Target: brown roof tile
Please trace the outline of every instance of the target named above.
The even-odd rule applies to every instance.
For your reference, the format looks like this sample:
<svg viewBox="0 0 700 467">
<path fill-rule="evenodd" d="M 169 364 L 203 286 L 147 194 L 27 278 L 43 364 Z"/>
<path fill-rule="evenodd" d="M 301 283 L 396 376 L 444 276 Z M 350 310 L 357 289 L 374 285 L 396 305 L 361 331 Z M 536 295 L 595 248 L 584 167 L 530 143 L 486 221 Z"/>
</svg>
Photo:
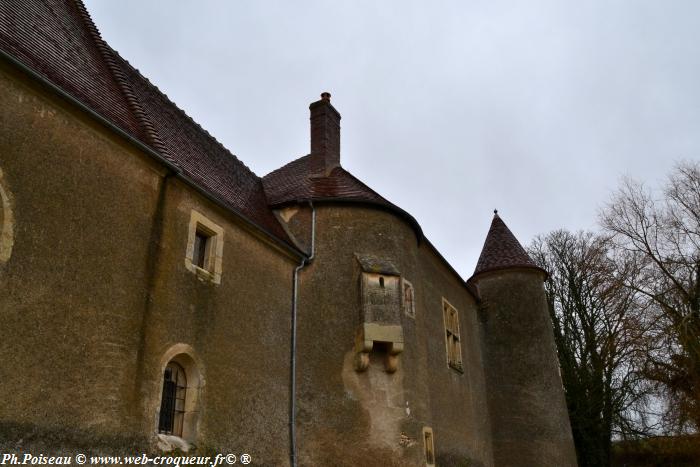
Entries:
<svg viewBox="0 0 700 467">
<path fill-rule="evenodd" d="M 495 213 L 480 256 L 472 278 L 482 273 L 496 270 L 512 268 L 529 268 L 540 269 L 531 259 L 527 253 L 497 213 Z"/>
<path fill-rule="evenodd" d="M 187 176 L 233 209 L 280 238 L 286 241 L 288 237 L 268 206 L 261 179 L 251 170 L 212 136 L 173 103 L 135 69 L 115 53 L 128 81 L 161 141 L 162 149 L 183 172 Z"/>
<path fill-rule="evenodd" d="M 323 169 L 319 166 L 320 160 L 311 155 L 307 155 L 293 161 L 263 177 L 263 182 L 268 200 L 271 205 L 281 205 L 289 202 L 319 199 L 339 198 L 351 200 L 372 202 L 389 206 L 393 205 L 341 167 L 335 167 L 327 177 L 323 176 Z"/>
<path fill-rule="evenodd" d="M 62 0 L 31 1 L 19 0 L 2 0 L 0 4 L 0 47 L 18 60 L 138 139 L 148 143 L 136 116 L 132 113 L 119 85 L 110 71 L 86 23 L 89 17 L 84 15 L 79 4 Z"/>
<path fill-rule="evenodd" d="M 310 154 L 297 159 L 263 177 L 263 184 L 269 204 L 274 207 L 296 202 L 317 201 L 354 202 L 373 205 L 393 212 L 403 218 L 411 224 L 419 238 L 422 238 L 422 230 L 416 220 L 408 213 L 387 200 L 370 188 L 341 166 L 334 167 L 328 176 L 324 176 L 324 172 L 321 159 Z"/>
<path fill-rule="evenodd" d="M 270 209 L 292 202 L 315 201 L 355 202 L 373 205 L 394 212 L 412 225 L 419 239 L 423 238 L 421 228 L 413 217 L 384 198 L 340 166 L 334 168 L 326 175 L 321 159 L 304 156 L 267 175 L 261 179 L 180 109 L 115 51 L 105 43 L 80 0 L 0 0 L 0 49 L 56 86 L 131 136 L 152 149 L 208 194 L 290 246 L 291 242 Z M 497 232 L 489 233 L 476 273 L 492 268 L 519 263 L 528 266 L 534 266 L 507 228 L 503 225 L 512 240 L 495 240 L 504 236 Z M 504 242 L 516 244 L 517 248 L 497 247 Z"/>
<path fill-rule="evenodd" d="M 174 104 L 162 93 L 104 42 L 82 3 L 78 0 L 47 0 L 43 1 L 5 0 L 0 3 L 0 48 L 105 118 L 130 135 L 151 148 L 182 171 L 184 175 L 222 203 L 285 242 L 292 243 L 268 207 L 261 179 Z"/>
</svg>

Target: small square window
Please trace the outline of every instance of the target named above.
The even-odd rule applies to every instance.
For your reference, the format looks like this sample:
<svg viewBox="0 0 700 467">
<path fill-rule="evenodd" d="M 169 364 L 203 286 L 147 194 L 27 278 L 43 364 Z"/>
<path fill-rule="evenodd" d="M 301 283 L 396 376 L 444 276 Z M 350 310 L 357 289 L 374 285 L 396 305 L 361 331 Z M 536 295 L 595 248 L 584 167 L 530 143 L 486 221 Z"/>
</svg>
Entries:
<svg viewBox="0 0 700 467">
<path fill-rule="evenodd" d="M 194 273 L 203 280 L 207 280 L 219 284 L 221 280 L 221 275 L 223 244 L 223 229 L 219 226 L 208 219 L 198 212 L 193 210 L 190 221 L 189 230 L 189 234 L 185 264 L 188 270 Z"/>
</svg>

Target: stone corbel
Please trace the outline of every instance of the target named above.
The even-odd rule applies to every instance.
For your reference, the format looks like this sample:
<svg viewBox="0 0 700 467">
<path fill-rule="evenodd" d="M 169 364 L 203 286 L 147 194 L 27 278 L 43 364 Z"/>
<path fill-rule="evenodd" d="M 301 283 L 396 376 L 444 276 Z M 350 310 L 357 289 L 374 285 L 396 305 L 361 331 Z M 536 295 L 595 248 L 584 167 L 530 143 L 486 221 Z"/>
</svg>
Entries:
<svg viewBox="0 0 700 467">
<path fill-rule="evenodd" d="M 359 372 L 363 372 L 368 368 L 370 360 L 370 354 L 374 346 L 375 342 L 387 343 L 387 356 L 385 362 L 385 372 L 392 373 L 396 371 L 398 367 L 398 356 L 403 350 L 404 346 L 403 331 L 401 325 L 385 325 L 374 323 L 364 323 L 358 330 L 355 341 L 355 369 Z"/>
</svg>

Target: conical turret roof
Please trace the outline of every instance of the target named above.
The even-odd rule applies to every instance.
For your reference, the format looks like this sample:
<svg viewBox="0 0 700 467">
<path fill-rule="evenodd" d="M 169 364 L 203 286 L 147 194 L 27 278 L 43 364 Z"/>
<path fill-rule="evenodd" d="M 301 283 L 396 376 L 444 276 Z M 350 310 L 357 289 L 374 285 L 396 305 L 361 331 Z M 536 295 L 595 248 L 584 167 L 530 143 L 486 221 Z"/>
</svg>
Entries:
<svg viewBox="0 0 700 467">
<path fill-rule="evenodd" d="M 485 272 L 503 269 L 514 268 L 530 268 L 542 270 L 535 264 L 507 226 L 500 217 L 496 211 L 494 211 L 494 216 L 481 253 L 474 272 L 473 277 Z"/>
</svg>

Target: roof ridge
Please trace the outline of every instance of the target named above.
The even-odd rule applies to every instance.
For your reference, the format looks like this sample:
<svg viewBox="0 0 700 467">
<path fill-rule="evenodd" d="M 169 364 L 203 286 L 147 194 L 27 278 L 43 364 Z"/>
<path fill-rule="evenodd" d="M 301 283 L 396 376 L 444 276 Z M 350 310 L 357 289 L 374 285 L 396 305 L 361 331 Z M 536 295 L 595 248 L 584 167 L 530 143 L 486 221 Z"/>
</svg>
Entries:
<svg viewBox="0 0 700 467">
<path fill-rule="evenodd" d="M 262 179 L 256 173 L 214 136 L 200 124 L 189 115 L 181 108 L 164 92 L 156 85 L 149 80 L 140 70 L 133 65 L 118 52 L 110 46 L 106 44 L 106 45 L 118 58 L 144 81 L 146 85 L 155 91 L 160 95 L 179 113 L 189 121 L 208 138 L 212 142 L 216 144 L 219 148 L 239 162 L 242 166 L 257 178 Z"/>
<path fill-rule="evenodd" d="M 146 142 L 159 152 L 164 158 L 177 167 L 178 165 L 166 147 L 139 101 L 129 83 L 123 71 L 116 61 L 113 54 L 116 53 L 103 39 L 99 31 L 81 0 L 74 0 L 74 4 L 83 23 L 94 44 L 99 52 L 118 87 L 121 91 L 132 113 L 141 124 L 147 140 Z"/>
</svg>

